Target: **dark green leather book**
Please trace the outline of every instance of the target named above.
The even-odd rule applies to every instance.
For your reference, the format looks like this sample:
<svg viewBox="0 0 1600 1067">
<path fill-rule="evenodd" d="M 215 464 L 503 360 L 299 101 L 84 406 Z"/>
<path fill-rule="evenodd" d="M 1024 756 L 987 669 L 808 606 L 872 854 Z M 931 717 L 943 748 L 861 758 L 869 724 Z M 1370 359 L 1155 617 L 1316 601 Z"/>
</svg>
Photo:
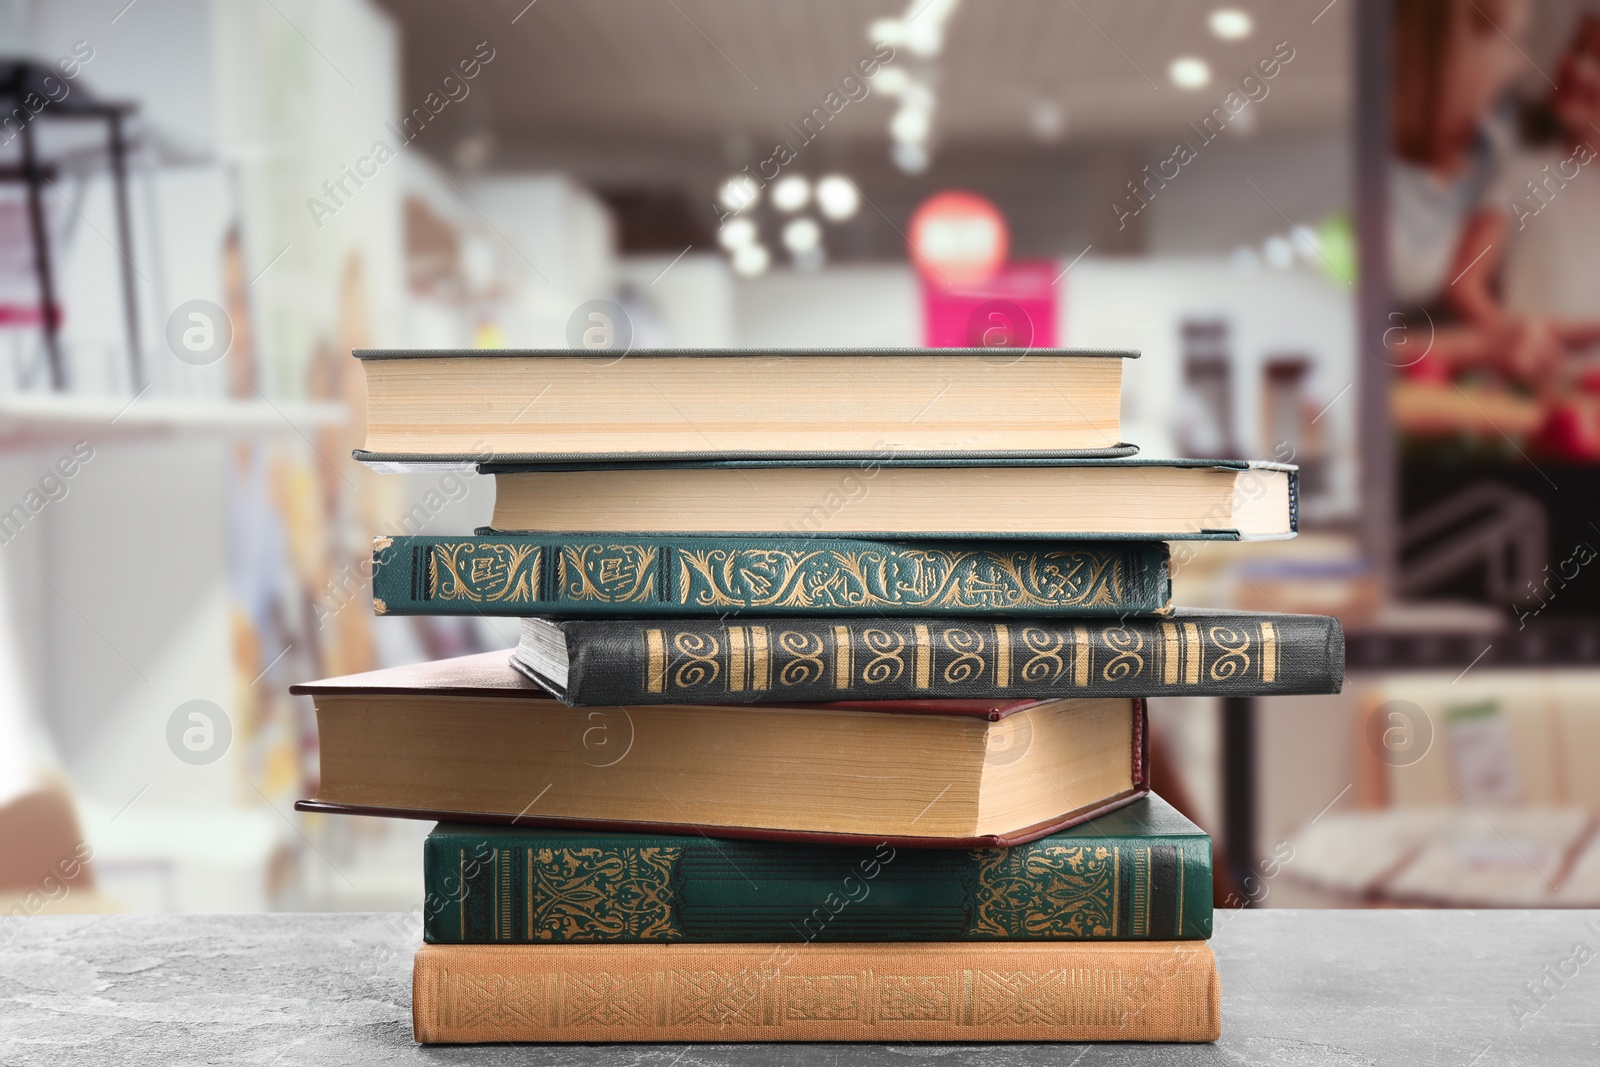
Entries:
<svg viewBox="0 0 1600 1067">
<path fill-rule="evenodd" d="M 854 942 L 992 940 L 1192 940 L 1209 938 L 1212 927 L 1212 855 L 1210 837 L 1161 799 L 1153 795 L 1072 829 L 1007 849 L 916 849 L 883 845 L 858 847 L 440 823 L 425 841 L 425 937 L 430 943 L 703 942 Z"/>
<path fill-rule="evenodd" d="M 1327 616 L 1178 609 L 1167 617 L 1097 619 L 988 617 L 834 619 L 525 619 L 511 665 L 572 706 L 903 700 L 1317 694 L 1339 692 L 1343 676 L 1343 634 L 1338 620 Z"/>
<path fill-rule="evenodd" d="M 471 537 L 397 536 L 374 539 L 374 606 L 380 614 L 477 614 L 520 617 L 795 615 L 799 616 L 962 615 L 990 612 L 1027 616 L 1150 614 L 1166 608 L 1171 591 L 1165 542 L 937 542 L 793 537 L 711 538 L 623 535 L 600 537 L 498 534 L 486 529 Z"/>
</svg>

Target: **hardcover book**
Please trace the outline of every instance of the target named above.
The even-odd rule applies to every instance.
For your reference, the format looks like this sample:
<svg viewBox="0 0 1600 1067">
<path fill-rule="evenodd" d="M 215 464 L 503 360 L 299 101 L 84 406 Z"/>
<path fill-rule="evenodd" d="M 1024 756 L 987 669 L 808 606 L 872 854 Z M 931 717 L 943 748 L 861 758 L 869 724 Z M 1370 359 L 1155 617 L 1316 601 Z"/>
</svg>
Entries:
<svg viewBox="0 0 1600 1067">
<path fill-rule="evenodd" d="M 1213 953 L 1204 941 L 1099 943 L 677 944 L 593 945 L 422 945 L 412 973 L 414 1038 L 421 1043 L 538 1042 L 949 1041 L 1214 1041 L 1220 1034 L 1220 982 Z"/>
<path fill-rule="evenodd" d="M 850 942 L 999 940 L 1176 940 L 1208 938 L 1212 923 L 1211 841 L 1205 833 L 1154 794 L 1077 827 L 1015 847 L 960 850 L 899 848 L 886 844 L 853 847 L 443 823 L 425 839 L 424 937 L 429 943 L 708 942 Z"/>
<path fill-rule="evenodd" d="M 510 667 L 502 651 L 297 685 L 290 691 L 314 697 L 322 761 L 317 798 L 299 808 L 442 820 L 849 843 L 979 847 L 1033 840 L 1122 806 L 1149 791 L 1143 702 L 1127 698 L 1088 700 L 937 701 L 748 707 L 698 704 L 580 709 L 565 706 Z"/>
<path fill-rule="evenodd" d="M 638 535 L 597 537 L 498 534 L 482 530 L 474 537 L 399 536 L 374 539 L 373 601 L 378 614 L 463 614 L 583 617 L 615 615 L 705 616 L 754 615 L 836 616 L 949 615 L 995 612 L 1024 616 L 1151 614 L 1166 609 L 1170 592 L 1167 545 L 1160 542 L 954 542 L 771 538 L 703 538 Z"/>
<path fill-rule="evenodd" d="M 1337 619 L 1324 616 L 1239 612 L 1196 612 L 1179 609 L 1169 618 L 1086 619 L 992 618 L 700 620 L 689 619 L 525 620 L 512 664 L 574 706 L 696 702 L 743 704 L 797 700 L 1006 699 L 1022 692 L 1032 697 L 1307 694 L 1339 692 L 1343 675 L 1343 634 Z"/>
<path fill-rule="evenodd" d="M 1024 353 L 952 348 L 852 350 L 636 350 L 609 354 L 572 350 L 445 351 L 357 350 L 367 383 L 367 436 L 357 459 L 389 467 L 526 460 L 679 459 L 690 457 L 882 456 L 908 452 L 936 456 L 990 450 L 1026 455 L 1126 455 L 1136 450 L 1119 440 L 1122 363 L 1137 352 L 1032 349 Z"/>
<path fill-rule="evenodd" d="M 970 455 L 958 461 L 892 455 L 867 461 L 619 463 L 579 466 L 489 464 L 481 469 L 496 476 L 496 500 L 491 525 L 501 532 L 596 535 L 600 533 L 897 538 L 999 538 L 1179 540 L 1267 540 L 1293 537 L 1297 530 L 1297 474 L 1294 466 L 1236 461 L 1055 458 L 1049 459 Z"/>
</svg>

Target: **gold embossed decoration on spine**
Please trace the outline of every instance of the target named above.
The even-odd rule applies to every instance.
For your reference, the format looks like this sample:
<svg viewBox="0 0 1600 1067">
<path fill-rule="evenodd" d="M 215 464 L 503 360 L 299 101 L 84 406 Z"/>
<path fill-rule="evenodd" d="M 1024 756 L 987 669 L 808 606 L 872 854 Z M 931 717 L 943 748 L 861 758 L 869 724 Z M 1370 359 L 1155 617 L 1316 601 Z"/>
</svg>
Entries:
<svg viewBox="0 0 1600 1067">
<path fill-rule="evenodd" d="M 1144 638 L 1139 632 L 1126 628 L 1115 628 L 1104 631 L 1102 638 L 1111 655 L 1102 668 L 1101 673 L 1104 680 L 1110 682 L 1126 682 L 1134 680 L 1143 674 L 1145 663 L 1143 654 Z"/>
<path fill-rule="evenodd" d="M 1100 938 L 1117 936 L 1118 891 L 1116 849 L 1103 846 L 1074 846 L 1051 844 L 975 850 L 970 853 L 976 867 L 970 891 L 974 907 L 968 933 L 974 938 Z"/>
<path fill-rule="evenodd" d="M 945 609 L 981 611 L 1028 609 L 1113 609 L 1125 602 L 1131 580 L 1122 550 L 1096 547 L 1038 553 L 1030 550 L 954 550 L 923 548 L 890 552 L 876 549 L 795 551 L 758 548 L 678 549 L 676 603 L 701 607 L 823 609 Z"/>
<path fill-rule="evenodd" d="M 1209 675 L 1212 680 L 1222 681 L 1249 674 L 1251 661 L 1251 638 L 1243 627 L 1214 625 L 1207 629 L 1209 641 L 1220 654 L 1209 664 Z"/>
<path fill-rule="evenodd" d="M 1219 685 L 1242 688 L 1283 683 L 1285 641 L 1279 623 L 1231 618 L 1220 620 L 1074 622 L 1067 625 L 1016 621 L 983 625 L 884 620 L 876 624 L 792 620 L 781 625 L 741 624 L 648 627 L 643 630 L 645 693 L 683 692 L 686 697 L 703 698 L 774 691 L 807 694 L 805 699 L 833 699 L 835 694 L 893 694 L 894 700 L 922 694 L 961 696 L 978 693 L 1001 696 L 1014 692 L 1073 694 L 1213 691 Z"/>
<path fill-rule="evenodd" d="M 542 552 L 540 546 L 475 540 L 434 544 L 428 576 L 428 599 L 492 603 L 500 602 L 533 603 L 539 599 Z"/>
<path fill-rule="evenodd" d="M 563 599 L 582 602 L 619 603 L 649 602 L 656 598 L 656 566 L 659 550 L 652 546 L 621 544 L 595 545 L 565 545 L 557 557 L 557 585 Z"/>
<path fill-rule="evenodd" d="M 1215 1041 L 1220 1033 L 1220 986 L 1214 958 L 1206 942 L 1031 944 L 992 942 L 919 947 L 892 945 L 809 945 L 802 952 L 776 943 L 637 945 L 620 954 L 603 945 L 547 945 L 534 952 L 519 946 L 423 945 L 412 970 L 415 1038 L 422 1043 L 486 1042 L 742 1041 Z"/>
<path fill-rule="evenodd" d="M 675 941 L 683 939 L 674 917 L 673 872 L 683 852 L 682 848 L 653 846 L 601 849 L 592 847 L 527 849 L 527 937 L 530 942 L 566 941 Z"/>
</svg>

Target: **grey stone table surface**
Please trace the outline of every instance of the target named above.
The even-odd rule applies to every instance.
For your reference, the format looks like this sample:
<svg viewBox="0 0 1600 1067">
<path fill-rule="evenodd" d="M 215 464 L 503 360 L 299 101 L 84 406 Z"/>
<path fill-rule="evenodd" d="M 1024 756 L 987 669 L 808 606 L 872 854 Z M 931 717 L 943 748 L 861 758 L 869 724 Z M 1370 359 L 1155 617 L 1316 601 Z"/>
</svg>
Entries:
<svg viewBox="0 0 1600 1067">
<path fill-rule="evenodd" d="M 421 1047 L 410 1040 L 410 954 L 418 940 L 414 917 L 399 915 L 98 916 L 36 917 L 19 924 L 0 948 L 0 1066 L 139 1064 L 386 1065 L 592 1064 L 607 1067 L 698 1067 L 716 1064 L 815 1065 L 939 1063 L 948 1067 L 1025 1064 L 1089 1067 L 1114 1064 L 1421 1064 L 1449 1066 L 1600 1064 L 1600 911 L 1313 911 L 1218 912 L 1214 942 L 1224 989 L 1222 1040 L 1213 1045 L 678 1045 Z"/>
</svg>

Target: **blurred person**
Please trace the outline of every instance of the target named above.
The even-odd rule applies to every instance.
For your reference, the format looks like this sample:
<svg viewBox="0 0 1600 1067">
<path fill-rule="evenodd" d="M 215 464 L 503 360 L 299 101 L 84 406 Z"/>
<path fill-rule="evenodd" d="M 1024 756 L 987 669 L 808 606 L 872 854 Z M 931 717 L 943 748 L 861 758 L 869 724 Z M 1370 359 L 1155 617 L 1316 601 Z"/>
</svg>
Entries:
<svg viewBox="0 0 1600 1067">
<path fill-rule="evenodd" d="M 1544 388 L 1566 352 L 1561 337 L 1542 319 L 1509 313 L 1491 284 L 1497 262 L 1484 252 L 1502 239 L 1507 218 L 1490 196 L 1512 142 L 1510 123 L 1502 107 L 1507 89 L 1524 60 L 1516 41 L 1524 34 L 1529 15 L 1526 0 L 1397 0 L 1394 7 L 1394 96 L 1389 249 L 1392 291 L 1400 306 L 1425 311 L 1436 327 L 1427 357 L 1404 369 L 1408 377 L 1443 382 L 1464 369 L 1484 369 Z"/>
<path fill-rule="evenodd" d="M 1526 319 L 1546 321 L 1570 353 L 1538 443 L 1542 451 L 1576 459 L 1600 459 L 1600 354 L 1593 351 L 1600 343 L 1600 15 L 1584 14 L 1557 64 L 1554 90 L 1531 110 L 1525 125 L 1529 143 L 1511 156 L 1496 190 L 1503 236 L 1496 248 L 1506 313 Z"/>
</svg>

